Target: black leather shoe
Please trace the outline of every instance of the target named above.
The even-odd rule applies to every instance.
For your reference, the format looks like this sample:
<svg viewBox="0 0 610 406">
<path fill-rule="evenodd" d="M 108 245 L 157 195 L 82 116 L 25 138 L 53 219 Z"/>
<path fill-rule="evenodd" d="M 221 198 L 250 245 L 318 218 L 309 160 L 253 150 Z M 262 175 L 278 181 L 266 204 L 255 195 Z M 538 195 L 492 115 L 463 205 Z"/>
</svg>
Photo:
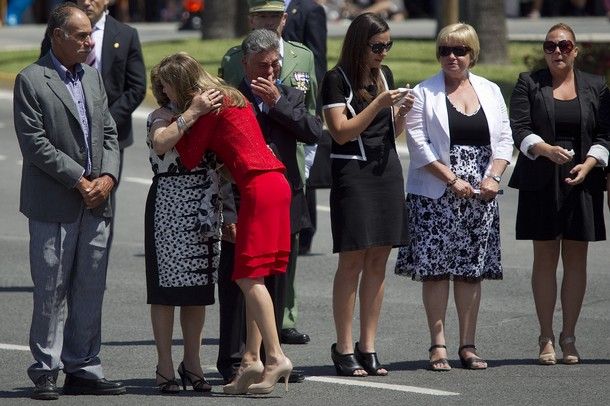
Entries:
<svg viewBox="0 0 610 406">
<path fill-rule="evenodd" d="M 121 382 L 110 382 L 104 378 L 100 379 L 87 379 L 78 377 L 71 374 L 66 374 L 66 377 L 63 389 L 64 394 L 69 395 L 118 395 L 126 393 L 126 389 Z"/>
<path fill-rule="evenodd" d="M 55 400 L 59 398 L 59 393 L 56 386 L 56 379 L 49 375 L 44 375 L 39 377 L 35 383 L 35 387 L 31 395 L 31 399 L 44 400 Z"/>
<path fill-rule="evenodd" d="M 295 328 L 290 328 L 286 329 L 282 329 L 280 333 L 280 339 L 281 343 L 286 344 L 306 344 L 310 341 L 310 337 L 306 334 L 298 332 Z"/>
</svg>

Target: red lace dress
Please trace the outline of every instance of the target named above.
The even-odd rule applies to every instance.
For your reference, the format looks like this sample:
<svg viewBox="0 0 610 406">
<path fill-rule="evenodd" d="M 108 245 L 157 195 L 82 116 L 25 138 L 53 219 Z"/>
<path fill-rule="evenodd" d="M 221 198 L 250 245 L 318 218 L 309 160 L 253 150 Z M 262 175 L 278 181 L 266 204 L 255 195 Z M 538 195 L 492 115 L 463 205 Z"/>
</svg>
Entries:
<svg viewBox="0 0 610 406">
<path fill-rule="evenodd" d="M 231 173 L 240 192 L 240 206 L 238 217 L 235 257 L 235 265 L 232 279 L 265 277 L 272 274 L 285 272 L 290 250 L 290 210 L 291 191 L 284 175 L 285 167 L 274 155 L 265 142 L 252 108 L 248 106 L 243 108 L 233 107 L 225 107 L 218 113 L 214 112 L 201 116 L 175 146 L 185 167 L 189 168 L 194 167 L 200 162 L 204 152 L 209 149 L 215 152 Z"/>
</svg>

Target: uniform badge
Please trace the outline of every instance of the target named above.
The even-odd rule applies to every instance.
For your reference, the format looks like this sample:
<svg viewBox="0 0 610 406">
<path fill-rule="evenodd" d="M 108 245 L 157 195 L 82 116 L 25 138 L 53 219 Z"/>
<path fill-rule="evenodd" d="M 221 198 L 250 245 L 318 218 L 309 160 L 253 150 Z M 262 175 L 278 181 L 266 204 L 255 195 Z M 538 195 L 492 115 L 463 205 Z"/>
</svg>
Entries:
<svg viewBox="0 0 610 406">
<path fill-rule="evenodd" d="M 296 88 L 306 93 L 308 91 L 310 82 L 310 76 L 308 72 L 296 71 L 293 72 L 293 77 L 294 81 L 296 84 Z"/>
</svg>

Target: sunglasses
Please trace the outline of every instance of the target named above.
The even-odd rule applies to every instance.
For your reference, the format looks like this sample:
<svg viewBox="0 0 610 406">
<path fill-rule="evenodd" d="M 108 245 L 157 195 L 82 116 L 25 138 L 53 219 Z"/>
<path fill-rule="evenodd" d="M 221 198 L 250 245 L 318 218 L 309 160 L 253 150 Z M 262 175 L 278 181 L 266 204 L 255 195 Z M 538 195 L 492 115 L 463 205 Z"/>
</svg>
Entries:
<svg viewBox="0 0 610 406">
<path fill-rule="evenodd" d="M 454 56 L 458 57 L 462 57 L 469 53 L 470 49 L 469 47 L 465 46 L 439 46 L 438 49 L 439 54 L 444 57 L 448 56 L 453 53 Z"/>
<path fill-rule="evenodd" d="M 545 53 L 549 54 L 553 54 L 558 46 L 561 53 L 566 54 L 570 53 L 574 48 L 574 44 L 569 40 L 562 40 L 558 42 L 550 41 L 548 40 L 543 42 L 543 49 Z"/>
<path fill-rule="evenodd" d="M 385 51 L 389 51 L 392 47 L 394 41 L 390 41 L 386 43 L 381 42 L 372 44 L 368 44 L 371 49 L 372 52 L 376 54 L 381 54 Z"/>
</svg>

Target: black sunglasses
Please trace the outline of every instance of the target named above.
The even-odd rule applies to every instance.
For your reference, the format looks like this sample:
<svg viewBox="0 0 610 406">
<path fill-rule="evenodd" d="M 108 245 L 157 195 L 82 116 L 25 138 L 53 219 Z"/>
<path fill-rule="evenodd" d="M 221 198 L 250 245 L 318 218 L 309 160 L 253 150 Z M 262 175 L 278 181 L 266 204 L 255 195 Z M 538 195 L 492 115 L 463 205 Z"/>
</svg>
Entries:
<svg viewBox="0 0 610 406">
<path fill-rule="evenodd" d="M 465 46 L 439 46 L 438 49 L 440 56 L 445 56 L 443 57 L 449 56 L 452 52 L 454 56 L 458 57 L 462 57 L 469 53 L 470 49 L 469 47 Z"/>
<path fill-rule="evenodd" d="M 372 44 L 368 44 L 370 47 L 373 53 L 377 54 L 381 54 L 385 51 L 389 51 L 392 47 L 394 41 L 390 41 L 386 43 L 381 42 Z"/>
<path fill-rule="evenodd" d="M 549 54 L 553 54 L 558 46 L 558 48 L 562 54 L 567 54 L 571 52 L 574 48 L 574 44 L 569 40 L 562 40 L 558 42 L 548 40 L 543 42 L 543 49 L 545 53 Z"/>
</svg>

